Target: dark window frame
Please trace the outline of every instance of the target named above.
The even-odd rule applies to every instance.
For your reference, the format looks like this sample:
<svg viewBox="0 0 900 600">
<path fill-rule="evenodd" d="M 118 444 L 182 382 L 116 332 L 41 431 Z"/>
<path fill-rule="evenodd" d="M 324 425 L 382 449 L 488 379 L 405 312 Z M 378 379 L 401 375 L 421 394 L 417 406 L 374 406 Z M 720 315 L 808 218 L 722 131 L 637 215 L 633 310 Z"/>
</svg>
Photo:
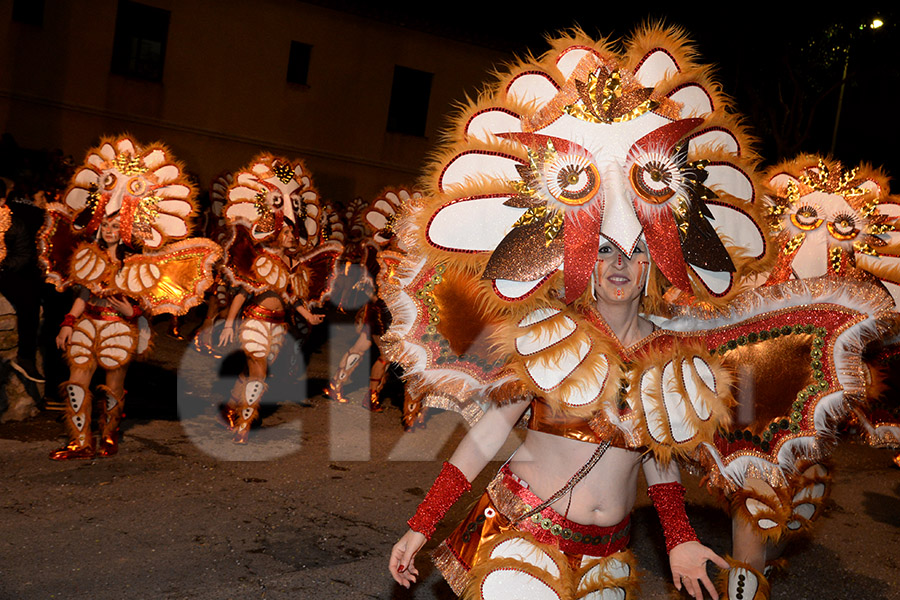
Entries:
<svg viewBox="0 0 900 600">
<path fill-rule="evenodd" d="M 12 7 L 12 21 L 19 23 L 39 27 L 43 27 L 43 23 L 45 8 L 45 0 L 14 0 Z"/>
<path fill-rule="evenodd" d="M 288 83 L 305 86 L 309 86 L 309 72 L 311 63 L 312 45 L 292 39 L 289 53 L 288 68 L 286 78 Z"/>
<path fill-rule="evenodd" d="M 150 6 L 129 0 L 119 0 L 116 19 L 112 58 L 110 70 L 113 74 L 160 83 L 163 77 L 169 25 L 171 15 L 170 11 Z"/>
<path fill-rule="evenodd" d="M 426 71 L 395 65 L 387 122 L 387 132 L 397 133 L 419 137 L 424 137 L 426 132 L 428 115 L 428 111 L 434 74 Z"/>
</svg>

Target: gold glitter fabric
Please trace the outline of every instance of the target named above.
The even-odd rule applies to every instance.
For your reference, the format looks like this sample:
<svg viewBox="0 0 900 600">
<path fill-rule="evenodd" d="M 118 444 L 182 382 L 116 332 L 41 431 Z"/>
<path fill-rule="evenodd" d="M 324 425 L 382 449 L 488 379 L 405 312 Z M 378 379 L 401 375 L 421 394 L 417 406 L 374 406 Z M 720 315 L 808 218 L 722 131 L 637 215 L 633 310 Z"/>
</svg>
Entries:
<svg viewBox="0 0 900 600">
<path fill-rule="evenodd" d="M 11 225 L 11 209 L 5 205 L 0 208 L 0 263 L 3 262 L 7 254 L 7 249 L 5 239 L 6 233 L 9 229 Z"/>
</svg>

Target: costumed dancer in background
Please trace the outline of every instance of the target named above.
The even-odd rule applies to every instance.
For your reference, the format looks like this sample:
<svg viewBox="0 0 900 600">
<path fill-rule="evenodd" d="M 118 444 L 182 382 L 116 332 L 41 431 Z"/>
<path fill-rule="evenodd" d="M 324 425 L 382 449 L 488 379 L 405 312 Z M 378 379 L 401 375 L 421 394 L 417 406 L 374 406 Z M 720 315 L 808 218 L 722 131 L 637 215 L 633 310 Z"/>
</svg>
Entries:
<svg viewBox="0 0 900 600">
<path fill-rule="evenodd" d="M 431 188 L 399 230 L 409 251 L 386 298 L 394 321 L 383 339 L 390 359 L 404 366 L 412 392 L 426 405 L 459 410 L 473 426 L 444 468 L 391 554 L 389 569 L 398 583 L 408 587 L 418 575 L 412 560 L 444 514 L 498 450 L 517 421 L 526 414 L 528 429 L 524 442 L 462 524 L 433 554 L 452 589 L 468 598 L 577 598 L 593 593 L 635 598 L 635 563 L 626 548 L 639 466 L 643 470 L 666 537 L 674 585 L 696 597 L 717 595 L 705 571 L 707 559 L 726 569 L 728 564 L 698 542 L 687 521 L 676 460 L 709 473 L 711 486 L 739 488 L 748 472 L 764 469 L 773 476 L 795 468 L 797 460 L 821 453 L 828 434 L 825 415 L 841 412 L 845 396 L 865 387 L 857 366 L 863 340 L 878 333 L 886 305 L 884 292 L 861 283 L 852 293 L 857 310 L 834 305 L 844 292 L 830 285 L 779 285 L 762 292 L 745 288 L 771 265 L 775 247 L 768 241 L 752 151 L 742 126 L 680 30 L 647 27 L 630 38 L 620 54 L 610 40 L 592 41 L 578 32 L 555 40 L 546 56 L 518 64 L 458 117 L 455 130 L 431 170 Z M 742 439 L 723 437 L 734 417 L 732 375 L 742 363 L 739 350 L 772 339 L 819 348 L 817 365 L 800 359 L 786 388 L 816 385 L 777 407 L 776 431 L 759 441 L 759 455 L 747 456 Z M 770 362 L 793 365 L 792 357 L 766 345 Z"/>
<path fill-rule="evenodd" d="M 194 338 L 193 344 L 196 350 L 207 352 L 217 357 L 221 357 L 214 346 L 213 327 L 217 320 L 225 320 L 234 295 L 227 278 L 222 275 L 220 263 L 216 265 L 216 280 L 207 299 L 207 311 L 203 322 Z M 224 208 L 227 202 L 227 190 L 233 183 L 233 174 L 226 171 L 217 176 L 211 184 L 209 196 L 210 204 L 205 215 L 203 230 L 207 236 L 224 248 L 228 245 L 233 235 L 233 230 L 224 215 Z"/>
<path fill-rule="evenodd" d="M 362 247 L 360 262 L 365 268 L 365 276 L 361 279 L 371 298 L 356 314 L 355 321 L 359 337 L 343 356 L 329 386 L 328 394 L 334 400 L 345 403 L 347 399 L 343 394 L 343 386 L 362 361 L 374 343 L 380 348 L 381 337 L 390 325 L 390 314 L 378 291 L 384 279 L 392 277 L 395 269 L 400 263 L 405 252 L 401 239 L 395 235 L 394 226 L 404 206 L 422 195 L 402 188 L 396 189 L 390 188 L 381 192 L 360 214 L 367 231 Z M 380 352 L 373 362 L 370 370 L 368 391 L 363 403 L 366 408 L 377 411 L 383 410 L 380 394 L 389 375 L 389 363 Z M 405 394 L 402 420 L 405 428 L 410 429 L 425 421 L 421 405 Z"/>
<path fill-rule="evenodd" d="M 266 377 L 285 340 L 290 323 L 298 316 L 311 325 L 319 324 L 325 317 L 313 313 L 329 295 L 334 275 L 334 263 L 341 254 L 341 243 L 323 240 L 321 204 L 306 167 L 300 162 L 263 153 L 234 175 L 234 181 L 227 193 L 228 202 L 224 214 L 234 229 L 233 241 L 226 248 L 226 258 L 223 271 L 232 285 L 239 289 L 230 307 L 219 342 L 224 347 L 237 337 L 247 360 L 247 375 L 239 379 L 223 412 L 223 416 L 233 433 L 233 442 L 241 444 L 247 443 L 251 425 L 258 417 L 260 400 L 266 389 Z M 235 322 L 243 308 L 243 319 L 235 337 Z"/>
<path fill-rule="evenodd" d="M 806 154 L 770 167 L 765 174 L 772 230 L 780 253 L 764 285 L 773 286 L 788 281 L 827 277 L 836 281 L 883 282 L 892 295 L 895 311 L 900 292 L 898 271 L 896 221 L 900 211 L 896 199 L 889 196 L 889 180 L 884 173 L 867 165 L 845 170 L 839 161 Z M 814 457 L 798 462 L 796 471 L 780 474 L 776 482 L 748 474 L 741 487 L 723 497 L 733 519 L 733 556 L 743 569 L 747 590 L 769 588 L 765 576 L 771 568 L 786 564 L 780 557 L 786 543 L 797 533 L 807 531 L 820 514 L 831 491 L 833 465 L 824 457 Z M 897 383 L 883 366 L 898 354 L 896 338 L 867 350 L 867 361 L 872 372 L 880 373 L 848 417 L 869 445 L 895 449 L 900 447 L 900 404 L 886 392 Z M 772 406 L 782 401 L 783 377 L 768 385 L 763 381 L 745 381 L 746 387 L 757 391 L 753 403 L 759 410 L 737 410 L 730 442 L 742 437 L 748 453 L 771 437 L 768 427 Z M 742 351 L 725 348 L 725 355 Z M 782 354 L 788 350 L 782 340 Z M 742 359 L 753 358 L 746 351 Z M 744 598 L 755 598 L 746 592 Z"/>
<path fill-rule="evenodd" d="M 222 254 L 221 247 L 206 238 L 188 238 L 197 192 L 184 175 L 183 168 L 160 143 L 143 146 L 127 135 L 102 140 L 99 146 L 89 151 L 84 164 L 76 172 L 61 202 L 48 205 L 46 223 L 39 235 L 40 259 L 48 281 L 60 291 L 68 287 L 76 287 L 78 294 L 60 329 L 56 344 L 66 353 L 71 379 L 62 385 L 69 442 L 50 456 L 54 460 L 82 459 L 116 454 L 126 391 L 124 385 L 128 363 L 148 347 L 150 332 L 144 313 L 179 315 L 201 302 L 206 289 L 212 284 L 212 267 Z M 96 446 L 91 429 L 92 397 L 89 384 L 98 366 L 106 372 L 105 384 L 98 387 L 102 394 Z"/>
</svg>

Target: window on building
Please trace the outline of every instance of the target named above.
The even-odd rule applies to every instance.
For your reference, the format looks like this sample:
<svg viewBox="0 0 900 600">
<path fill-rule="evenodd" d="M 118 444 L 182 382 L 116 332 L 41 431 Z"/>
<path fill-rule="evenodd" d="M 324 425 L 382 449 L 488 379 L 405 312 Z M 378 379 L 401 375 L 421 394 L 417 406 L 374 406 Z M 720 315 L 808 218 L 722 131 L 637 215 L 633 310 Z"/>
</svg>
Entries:
<svg viewBox="0 0 900 600">
<path fill-rule="evenodd" d="M 429 101 L 433 74 L 427 72 L 399 66 L 395 66 L 387 126 L 389 132 L 401 133 L 416 136 L 425 136 Z"/>
<path fill-rule="evenodd" d="M 301 42 L 291 41 L 287 78 L 287 82 L 297 84 L 308 85 L 308 78 L 312 46 Z"/>
<path fill-rule="evenodd" d="M 12 17 L 13 21 L 29 25 L 42 26 L 44 13 L 45 0 L 14 0 L 12 10 Z"/>
<path fill-rule="evenodd" d="M 161 81 L 162 77 L 170 16 L 169 11 L 126 0 L 119 0 L 116 20 L 111 71 L 115 74 L 153 81 Z"/>
</svg>

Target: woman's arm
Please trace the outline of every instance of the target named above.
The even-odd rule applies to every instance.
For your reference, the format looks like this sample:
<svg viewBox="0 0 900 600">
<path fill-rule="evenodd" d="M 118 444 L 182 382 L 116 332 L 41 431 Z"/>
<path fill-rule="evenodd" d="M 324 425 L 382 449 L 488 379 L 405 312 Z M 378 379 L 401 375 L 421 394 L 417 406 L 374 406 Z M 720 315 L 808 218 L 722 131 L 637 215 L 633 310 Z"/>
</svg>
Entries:
<svg viewBox="0 0 900 600">
<path fill-rule="evenodd" d="M 529 401 L 523 401 L 502 406 L 492 405 L 485 414 L 469 431 L 460 443 L 449 460 L 451 470 L 455 470 L 457 477 L 464 477 L 467 482 L 474 480 L 502 447 L 516 423 L 529 405 Z M 409 529 L 394 546 L 390 554 L 389 569 L 395 581 L 407 588 L 416 581 L 418 572 L 413 563 L 415 556 L 428 539 L 424 533 Z M 417 516 L 421 514 L 423 508 L 421 504 Z"/>
<path fill-rule="evenodd" d="M 242 290 L 238 290 L 231 302 L 219 340 L 219 346 L 224 346 L 232 342 L 234 338 L 234 323 L 243 305 L 247 298 L 247 294 Z"/>
<path fill-rule="evenodd" d="M 304 304 L 300 303 L 295 308 L 296 312 L 297 312 L 311 325 L 317 325 L 321 323 L 324 319 L 325 315 L 321 314 L 315 314 L 310 311 Z"/>
<path fill-rule="evenodd" d="M 55 341 L 59 349 L 65 351 L 71 341 L 71 337 L 74 329 L 74 325 L 77 320 L 83 313 L 86 307 L 86 293 L 82 292 L 74 301 L 70 310 L 64 319 L 61 327 Z"/>
<path fill-rule="evenodd" d="M 701 600 L 704 596 L 704 586 L 712 599 L 717 599 L 718 595 L 706 569 L 706 562 L 710 561 L 722 568 L 728 568 L 728 563 L 710 549 L 699 542 L 687 519 L 684 507 L 684 489 L 677 464 L 673 460 L 665 468 L 649 454 L 644 458 L 643 471 L 648 484 L 648 491 L 659 515 L 667 542 L 671 571 L 676 589 L 681 590 L 682 584 L 691 597 Z"/>
</svg>

